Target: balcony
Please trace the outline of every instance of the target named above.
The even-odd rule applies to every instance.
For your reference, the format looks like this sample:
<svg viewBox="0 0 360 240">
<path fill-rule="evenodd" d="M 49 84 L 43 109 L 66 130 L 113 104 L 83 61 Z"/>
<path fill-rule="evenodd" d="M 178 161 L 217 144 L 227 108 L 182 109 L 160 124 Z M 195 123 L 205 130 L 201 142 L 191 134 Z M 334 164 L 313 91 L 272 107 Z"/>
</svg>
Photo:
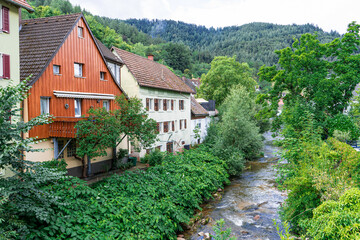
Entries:
<svg viewBox="0 0 360 240">
<path fill-rule="evenodd" d="M 77 122 L 87 118 L 67 117 L 55 117 L 53 121 L 54 122 L 49 125 L 49 136 L 52 137 L 71 138 L 75 138 L 76 136 L 76 131 L 75 126 Z"/>
</svg>

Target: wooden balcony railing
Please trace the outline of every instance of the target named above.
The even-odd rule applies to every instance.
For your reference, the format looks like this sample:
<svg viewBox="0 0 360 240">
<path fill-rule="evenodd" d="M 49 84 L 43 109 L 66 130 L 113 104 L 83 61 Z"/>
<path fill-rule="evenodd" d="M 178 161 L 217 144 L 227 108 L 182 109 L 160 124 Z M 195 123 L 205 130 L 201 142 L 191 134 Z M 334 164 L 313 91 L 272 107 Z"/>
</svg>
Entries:
<svg viewBox="0 0 360 240">
<path fill-rule="evenodd" d="M 86 118 L 65 117 L 64 117 L 55 117 L 53 123 L 50 124 L 49 129 L 49 136 L 52 137 L 75 138 L 76 136 L 76 130 L 75 126 L 77 122 Z"/>
</svg>

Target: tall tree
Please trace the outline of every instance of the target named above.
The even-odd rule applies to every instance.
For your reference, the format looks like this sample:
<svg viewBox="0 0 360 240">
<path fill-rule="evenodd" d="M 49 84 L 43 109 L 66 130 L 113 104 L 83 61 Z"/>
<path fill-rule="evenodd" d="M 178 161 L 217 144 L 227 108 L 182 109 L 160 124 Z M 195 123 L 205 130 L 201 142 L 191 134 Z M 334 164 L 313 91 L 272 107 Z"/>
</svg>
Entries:
<svg viewBox="0 0 360 240">
<path fill-rule="evenodd" d="M 354 130 L 351 124 L 343 125 L 345 116 L 342 115 L 343 110 L 346 109 L 353 94 L 352 93 L 356 86 L 360 81 L 360 55 L 357 54 L 360 44 L 359 30 L 360 24 L 350 23 L 347 32 L 342 38 L 338 38 L 329 43 L 321 43 L 318 39 L 316 34 L 303 34 L 300 39 L 296 39 L 291 48 L 289 47 L 275 52 L 279 57 L 278 66 L 262 67 L 259 72 L 260 80 L 265 80 L 273 83 L 273 88 L 269 93 L 265 99 L 271 102 L 269 109 L 276 110 L 278 106 L 278 101 L 283 97 L 283 93 L 287 93 L 284 99 L 284 105 L 292 105 L 299 101 L 308 105 L 314 114 L 315 121 L 323 130 L 324 135 L 332 135 L 335 129 L 343 130 Z M 360 134 L 357 132 L 353 132 L 353 137 L 355 138 Z"/>
<path fill-rule="evenodd" d="M 207 74 L 202 76 L 202 81 L 199 90 L 199 94 L 205 98 L 215 100 L 216 104 L 220 105 L 224 100 L 229 93 L 231 89 L 238 85 L 241 85 L 245 87 L 248 92 L 254 92 L 256 83 L 252 76 L 252 70 L 247 63 L 240 63 L 236 61 L 235 57 L 217 56 L 211 63 L 211 68 Z"/>
<path fill-rule="evenodd" d="M 2 205 L 0 209 L 0 238 L 6 236 L 9 232 L 23 234 L 26 230 L 26 226 L 21 224 L 21 220 L 27 218 L 34 218 L 43 221 L 48 221 L 52 204 L 58 204 L 58 199 L 40 188 L 45 184 L 55 182 L 63 177 L 65 173 L 44 167 L 42 163 L 38 163 L 26 161 L 26 152 L 37 151 L 42 151 L 33 149 L 30 146 L 38 141 L 33 138 L 28 138 L 24 139 L 22 135 L 34 127 L 40 125 L 49 123 L 51 120 L 49 115 L 42 115 L 34 118 L 27 122 L 21 120 L 19 107 L 21 102 L 26 99 L 29 88 L 26 85 L 26 80 L 17 85 L 13 86 L 11 85 L 0 88 L 0 168 L 4 169 L 11 170 L 12 176 L 5 178 L 0 178 L 0 201 Z"/>
</svg>

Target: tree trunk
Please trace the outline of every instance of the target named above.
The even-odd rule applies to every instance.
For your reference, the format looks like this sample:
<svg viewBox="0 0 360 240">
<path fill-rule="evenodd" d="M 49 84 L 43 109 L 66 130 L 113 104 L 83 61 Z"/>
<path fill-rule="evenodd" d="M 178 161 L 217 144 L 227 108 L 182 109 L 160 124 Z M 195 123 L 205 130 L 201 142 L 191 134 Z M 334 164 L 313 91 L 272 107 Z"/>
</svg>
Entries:
<svg viewBox="0 0 360 240">
<path fill-rule="evenodd" d="M 85 156 L 81 158 L 82 166 L 82 178 L 86 178 L 87 177 L 86 172 L 86 168 L 87 170 L 86 165 Z"/>
</svg>

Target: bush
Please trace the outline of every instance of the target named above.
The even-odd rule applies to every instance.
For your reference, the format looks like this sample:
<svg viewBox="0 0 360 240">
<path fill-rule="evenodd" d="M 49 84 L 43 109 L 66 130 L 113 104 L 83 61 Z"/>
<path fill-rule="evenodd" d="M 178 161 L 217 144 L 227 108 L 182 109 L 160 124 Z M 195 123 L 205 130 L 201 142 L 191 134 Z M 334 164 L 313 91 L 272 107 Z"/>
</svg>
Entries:
<svg viewBox="0 0 360 240">
<path fill-rule="evenodd" d="M 145 156 L 141 161 L 141 162 L 149 164 L 151 166 L 160 165 L 163 161 L 166 158 L 167 154 L 166 152 L 161 152 L 160 150 L 156 149 L 150 153 L 145 155 Z"/>
<path fill-rule="evenodd" d="M 314 210 L 314 215 L 312 219 L 307 223 L 308 229 L 308 233 L 312 238 L 320 240 L 335 239 L 343 240 L 348 239 L 360 239 L 360 189 L 354 188 L 347 191 L 340 197 L 339 201 L 334 201 L 332 200 L 326 201 Z"/>
</svg>

